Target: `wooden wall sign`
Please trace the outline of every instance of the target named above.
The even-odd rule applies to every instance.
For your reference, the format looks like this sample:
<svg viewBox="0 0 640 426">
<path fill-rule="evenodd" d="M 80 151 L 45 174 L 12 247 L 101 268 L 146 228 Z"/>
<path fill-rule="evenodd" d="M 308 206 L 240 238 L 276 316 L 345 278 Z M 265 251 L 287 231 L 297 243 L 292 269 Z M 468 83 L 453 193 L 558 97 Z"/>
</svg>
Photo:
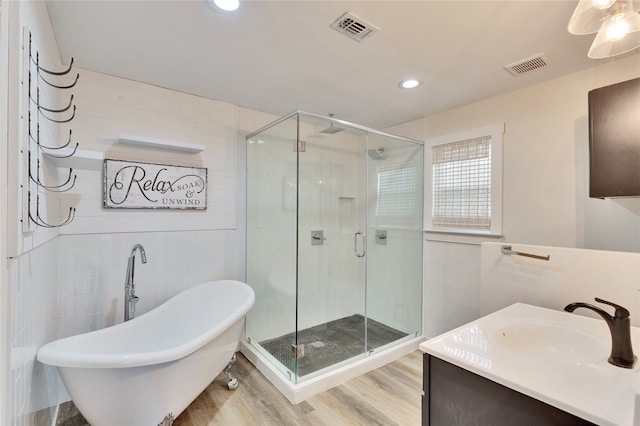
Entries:
<svg viewBox="0 0 640 426">
<path fill-rule="evenodd" d="M 206 209 L 207 203 L 207 169 L 117 160 L 104 159 L 104 193 L 103 204 L 105 208 L 167 209 Z"/>
</svg>

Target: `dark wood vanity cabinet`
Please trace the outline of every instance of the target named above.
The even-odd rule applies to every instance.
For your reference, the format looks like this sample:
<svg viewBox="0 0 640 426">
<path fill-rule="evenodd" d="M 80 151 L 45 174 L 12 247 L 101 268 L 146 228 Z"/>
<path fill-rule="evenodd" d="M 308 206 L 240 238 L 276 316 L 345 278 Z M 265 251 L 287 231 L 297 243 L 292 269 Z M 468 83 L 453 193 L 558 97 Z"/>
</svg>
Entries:
<svg viewBox="0 0 640 426">
<path fill-rule="evenodd" d="M 424 354 L 423 371 L 422 426 L 482 425 L 491 426 L 507 425 L 514 426 L 555 425 L 559 426 L 578 425 L 594 425 L 585 420 L 504 386 L 428 354 Z"/>
</svg>

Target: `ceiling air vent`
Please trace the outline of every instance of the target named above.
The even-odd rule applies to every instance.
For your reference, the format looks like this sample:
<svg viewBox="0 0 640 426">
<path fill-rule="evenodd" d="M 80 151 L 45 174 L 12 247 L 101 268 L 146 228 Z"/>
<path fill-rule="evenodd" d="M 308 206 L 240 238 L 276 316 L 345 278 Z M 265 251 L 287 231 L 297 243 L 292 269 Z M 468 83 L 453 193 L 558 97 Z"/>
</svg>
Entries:
<svg viewBox="0 0 640 426">
<path fill-rule="evenodd" d="M 377 27 L 367 22 L 350 12 L 346 12 L 331 25 L 331 28 L 356 41 L 361 42 L 379 30 Z"/>
<path fill-rule="evenodd" d="M 540 53 L 538 54 L 504 66 L 505 69 L 514 76 L 519 76 L 549 66 L 551 63 L 544 53 Z"/>
</svg>

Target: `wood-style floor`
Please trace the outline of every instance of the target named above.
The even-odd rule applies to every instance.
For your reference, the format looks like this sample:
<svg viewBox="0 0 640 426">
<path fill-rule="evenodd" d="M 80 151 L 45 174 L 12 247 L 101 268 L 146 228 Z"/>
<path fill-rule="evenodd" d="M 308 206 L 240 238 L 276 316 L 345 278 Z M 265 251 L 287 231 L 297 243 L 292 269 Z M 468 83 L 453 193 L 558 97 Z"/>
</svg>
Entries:
<svg viewBox="0 0 640 426">
<path fill-rule="evenodd" d="M 228 391 L 226 385 L 226 376 L 222 374 L 174 421 L 173 426 L 238 425 L 329 425 L 334 426 L 349 425 L 386 425 L 420 425 L 421 418 L 422 366 L 422 352 L 416 351 L 398 360 L 315 396 L 294 406 L 240 353 L 232 371 L 233 375 L 238 378 L 240 385 L 236 391 Z"/>
</svg>

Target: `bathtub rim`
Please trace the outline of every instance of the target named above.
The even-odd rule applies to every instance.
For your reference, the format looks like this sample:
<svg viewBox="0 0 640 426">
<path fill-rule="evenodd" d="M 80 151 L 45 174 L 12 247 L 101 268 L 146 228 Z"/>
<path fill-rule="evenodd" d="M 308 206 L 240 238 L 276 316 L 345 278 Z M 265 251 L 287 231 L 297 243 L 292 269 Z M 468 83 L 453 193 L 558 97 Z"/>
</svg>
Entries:
<svg viewBox="0 0 640 426">
<path fill-rule="evenodd" d="M 236 280 L 212 280 L 189 288 L 175 295 L 148 312 L 139 316 L 128 322 L 124 322 L 100 329 L 55 340 L 44 345 L 37 351 L 37 360 L 45 364 L 57 367 L 74 368 L 127 368 L 160 364 L 177 360 L 183 358 L 196 351 L 225 331 L 236 322 L 243 319 L 254 304 L 256 295 L 250 285 Z M 164 310 L 175 299 L 190 291 L 212 284 L 213 283 L 222 286 L 236 286 L 248 296 L 233 312 L 230 316 L 217 323 L 206 332 L 178 346 L 166 349 L 146 352 L 130 353 L 109 353 L 105 354 L 85 352 L 80 352 L 69 350 L 69 345 L 73 345 L 73 341 L 88 339 L 87 334 L 95 338 L 117 334 L 121 329 L 130 327 L 133 322 L 147 322 L 153 319 L 152 312 L 159 309 Z"/>
</svg>

